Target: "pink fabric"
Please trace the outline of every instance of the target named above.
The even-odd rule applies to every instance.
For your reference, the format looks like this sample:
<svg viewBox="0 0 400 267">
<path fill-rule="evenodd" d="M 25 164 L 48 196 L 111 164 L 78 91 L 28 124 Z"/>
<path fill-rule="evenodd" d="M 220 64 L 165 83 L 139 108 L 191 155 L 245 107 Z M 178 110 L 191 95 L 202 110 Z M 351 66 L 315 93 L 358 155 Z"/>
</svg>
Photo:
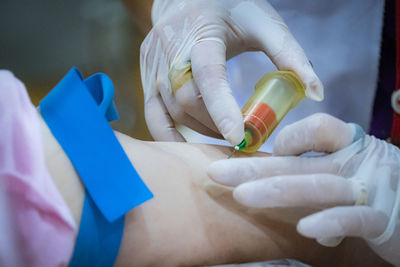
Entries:
<svg viewBox="0 0 400 267">
<path fill-rule="evenodd" d="M 41 133 L 37 111 L 30 101 L 24 85 L 9 72 L 0 70 L 0 187 L 2 188 L 0 200 L 5 199 L 6 205 L 0 211 L 8 210 L 8 216 L 0 216 L 0 220 L 8 217 L 9 223 L 0 224 L 0 238 L 7 236 L 10 247 L 15 246 L 10 252 L 0 251 L 0 264 L 17 261 L 20 266 L 63 266 L 67 265 L 72 254 L 76 227 L 72 216 L 60 193 L 56 187 L 46 167 L 44 154 L 42 146 Z M 0 241 L 0 249 L 4 248 Z M 12 251 L 17 253 L 12 255 Z"/>
</svg>

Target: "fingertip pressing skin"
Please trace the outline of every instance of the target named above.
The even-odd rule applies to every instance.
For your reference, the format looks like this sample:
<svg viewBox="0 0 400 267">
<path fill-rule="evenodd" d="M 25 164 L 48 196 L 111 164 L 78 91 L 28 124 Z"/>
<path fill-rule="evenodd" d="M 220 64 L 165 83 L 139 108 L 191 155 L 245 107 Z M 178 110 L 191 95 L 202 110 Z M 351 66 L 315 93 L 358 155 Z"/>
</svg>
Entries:
<svg viewBox="0 0 400 267">
<path fill-rule="evenodd" d="M 281 189 L 269 183 L 268 178 L 263 180 L 249 181 L 251 182 L 244 183 L 236 187 L 233 192 L 233 196 L 235 200 L 245 206 L 253 208 L 262 208 L 281 207 L 280 203 L 270 199 L 269 197 L 276 198 L 280 198 L 275 196 L 282 194 Z"/>
<path fill-rule="evenodd" d="M 242 184 L 235 188 L 233 192 L 233 196 L 235 200 L 245 206 L 256 208 L 263 208 L 267 206 L 265 204 L 264 206 L 264 202 L 262 199 L 258 198 L 260 192 L 256 192 L 261 188 L 257 186 L 256 187 L 257 181 L 254 182 L 250 182 Z"/>
<path fill-rule="evenodd" d="M 250 204 L 247 198 L 247 194 L 249 193 L 249 187 L 245 185 L 240 185 L 234 189 L 233 194 L 233 198 L 238 202 L 245 206 L 251 206 L 248 204 Z"/>
<path fill-rule="evenodd" d="M 225 167 L 224 160 L 220 160 L 212 163 L 210 165 L 207 169 L 207 174 L 210 178 L 218 183 L 225 185 L 230 185 L 230 180 L 228 175 L 226 175 L 227 171 L 229 173 L 228 169 Z"/>
<path fill-rule="evenodd" d="M 297 225 L 297 231 L 304 236 L 311 238 L 324 238 L 336 236 L 340 235 L 342 229 L 338 221 L 332 218 L 328 219 L 324 217 L 321 213 L 317 213 L 306 217 L 300 220 Z"/>
<path fill-rule="evenodd" d="M 251 181 L 259 178 L 258 164 L 263 164 L 262 158 L 235 158 L 233 159 L 226 159 L 217 161 L 212 163 L 208 168 L 207 173 L 209 177 L 218 183 L 228 186 L 236 186 L 245 182 Z"/>
<path fill-rule="evenodd" d="M 315 228 L 315 226 L 318 226 L 318 223 L 314 220 L 308 218 L 312 216 L 307 216 L 309 217 L 303 218 L 297 223 L 296 230 L 302 235 L 310 238 L 314 238 L 316 237 L 314 233 L 313 232 Z"/>
<path fill-rule="evenodd" d="M 366 206 L 350 207 L 342 207 L 338 206 L 338 207 L 331 208 L 306 217 L 300 220 L 297 226 L 297 229 L 299 233 L 307 237 L 314 238 L 326 238 L 340 236 L 358 236 L 366 238 L 375 238 L 383 233 L 386 228 L 388 220 L 387 216 L 382 212 Z"/>
<path fill-rule="evenodd" d="M 191 52 L 191 59 L 193 78 L 201 94 L 208 111 L 218 129 L 225 139 L 233 145 L 239 144 L 244 139 L 244 125 L 242 115 L 240 109 L 233 96 L 232 91 L 227 80 L 226 71 L 226 47 L 222 40 L 218 40 L 214 39 L 206 39 L 199 42 L 194 45 Z M 205 53 L 210 56 L 204 57 Z M 212 61 L 208 60 L 212 57 Z"/>
<path fill-rule="evenodd" d="M 243 177 L 241 176 L 235 175 L 236 168 L 232 168 L 232 161 L 234 161 L 234 159 L 230 159 L 232 160 L 221 160 L 214 162 L 208 167 L 207 172 L 207 173 L 210 178 L 216 182 L 226 186 L 235 186 L 241 183 L 237 180 Z"/>
</svg>

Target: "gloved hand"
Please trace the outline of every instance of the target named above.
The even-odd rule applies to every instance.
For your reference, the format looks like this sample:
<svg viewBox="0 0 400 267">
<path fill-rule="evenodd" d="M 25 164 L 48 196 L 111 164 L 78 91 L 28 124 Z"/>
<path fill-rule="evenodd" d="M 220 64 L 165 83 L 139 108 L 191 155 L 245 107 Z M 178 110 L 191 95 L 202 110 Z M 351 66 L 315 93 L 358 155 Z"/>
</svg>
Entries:
<svg viewBox="0 0 400 267">
<path fill-rule="evenodd" d="M 345 123 L 326 114 L 316 114 L 284 128 L 275 139 L 274 148 L 274 156 L 259 158 L 242 158 L 217 161 L 209 167 L 208 174 L 216 181 L 225 185 L 236 186 L 233 193 L 235 199 L 244 205 L 251 207 L 314 207 L 322 210 L 300 220 L 297 225 L 298 232 L 307 237 L 316 239 L 322 244 L 341 236 L 356 236 L 364 238 L 381 257 L 396 265 L 400 264 L 400 159 L 400 149 L 386 142 L 364 134 L 358 125 Z M 328 153 L 322 156 L 298 156 L 311 150 Z"/>
<path fill-rule="evenodd" d="M 226 60 L 242 52 L 250 50 L 259 50 L 264 52 L 280 70 L 294 70 L 305 84 L 307 96 L 315 100 L 323 100 L 323 86 L 313 70 L 302 49 L 291 34 L 282 19 L 266 0 L 155 0 L 152 11 L 153 28 L 147 36 L 141 46 L 141 58 L 140 62 L 142 83 L 144 89 L 146 122 L 153 138 L 157 140 L 184 141 L 183 137 L 175 128 L 174 121 L 187 126 L 200 133 L 214 137 L 223 137 L 234 145 L 240 143 L 244 137 L 244 126 L 241 112 L 233 96 L 226 77 Z"/>
</svg>

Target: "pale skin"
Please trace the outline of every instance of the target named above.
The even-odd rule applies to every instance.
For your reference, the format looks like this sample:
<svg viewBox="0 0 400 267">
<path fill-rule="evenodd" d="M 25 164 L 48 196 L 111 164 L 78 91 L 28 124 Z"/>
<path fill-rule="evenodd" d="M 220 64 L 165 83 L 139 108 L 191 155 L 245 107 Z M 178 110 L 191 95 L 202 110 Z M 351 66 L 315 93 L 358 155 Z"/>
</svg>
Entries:
<svg viewBox="0 0 400 267">
<path fill-rule="evenodd" d="M 160 142 L 146 142 L 134 139 L 120 133 L 116 132 L 117 137 L 129 158 L 143 180 L 154 194 L 154 198 L 127 213 L 122 242 L 115 266 L 152 266 L 156 265 L 171 266 L 206 265 L 260 261 L 283 258 L 292 258 L 316 266 L 341 266 L 345 265 L 380 266 L 385 263 L 377 256 L 360 239 L 348 239 L 336 248 L 324 248 L 312 240 L 304 238 L 297 233 L 295 226 L 298 219 L 311 211 L 295 209 L 249 209 L 237 203 L 232 197 L 231 188 L 221 186 L 212 181 L 206 174 L 206 168 L 213 161 L 227 157 L 232 149 L 227 147 L 197 144 Z M 45 124 L 42 119 L 42 129 L 47 166 L 54 181 L 71 211 L 77 225 L 79 226 L 84 198 L 84 187 L 69 160 Z M 264 152 L 251 156 L 267 156 Z"/>
</svg>

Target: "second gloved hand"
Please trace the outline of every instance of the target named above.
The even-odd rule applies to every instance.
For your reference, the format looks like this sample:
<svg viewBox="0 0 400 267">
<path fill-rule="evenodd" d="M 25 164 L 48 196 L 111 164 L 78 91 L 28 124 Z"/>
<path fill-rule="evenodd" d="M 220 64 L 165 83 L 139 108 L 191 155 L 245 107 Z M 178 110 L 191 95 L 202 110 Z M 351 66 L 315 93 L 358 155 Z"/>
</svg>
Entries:
<svg viewBox="0 0 400 267">
<path fill-rule="evenodd" d="M 234 190 L 234 198 L 239 202 L 250 207 L 310 207 L 320 209 L 317 213 L 307 216 L 298 222 L 297 229 L 302 235 L 316 239 L 322 244 L 337 237 L 348 236 L 356 236 L 364 238 L 375 251 L 383 258 L 396 265 L 400 263 L 400 149 L 386 142 L 364 134 L 360 127 L 354 124 L 347 124 L 333 117 L 323 114 L 316 114 L 284 128 L 275 139 L 274 148 L 274 156 L 259 158 L 242 158 L 217 161 L 210 166 L 208 173 L 214 180 L 225 185 L 237 186 Z M 326 152 L 326 155 L 314 157 L 298 156 L 307 151 Z"/>
<path fill-rule="evenodd" d="M 323 86 L 313 70 L 304 52 L 294 38 L 277 12 L 264 0 L 156 0 L 153 5 L 152 16 L 154 26 L 141 45 L 141 75 L 145 99 L 145 116 L 148 127 L 155 140 L 184 141 L 183 137 L 175 128 L 175 122 L 185 125 L 200 133 L 215 137 L 223 137 L 234 145 L 240 143 L 244 136 L 242 116 L 239 108 L 233 96 L 226 77 L 226 60 L 244 51 L 255 50 L 263 51 L 280 70 L 294 70 L 305 84 L 307 96 L 315 100 L 323 100 Z"/>
</svg>

